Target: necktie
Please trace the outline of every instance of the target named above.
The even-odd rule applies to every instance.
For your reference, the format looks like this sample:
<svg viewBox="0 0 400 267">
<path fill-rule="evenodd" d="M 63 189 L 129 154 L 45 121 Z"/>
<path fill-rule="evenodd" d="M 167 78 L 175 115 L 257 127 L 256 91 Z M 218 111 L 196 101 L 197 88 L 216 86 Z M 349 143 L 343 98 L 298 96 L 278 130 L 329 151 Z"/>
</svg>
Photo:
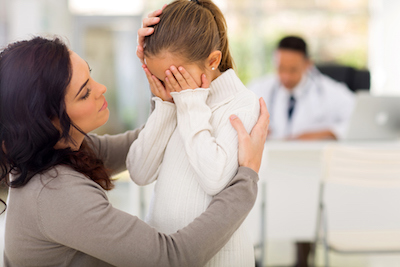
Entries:
<svg viewBox="0 0 400 267">
<path fill-rule="evenodd" d="M 290 121 L 292 117 L 293 112 L 295 107 L 296 100 L 293 95 L 291 95 L 289 100 L 288 111 L 288 120 Z"/>
</svg>

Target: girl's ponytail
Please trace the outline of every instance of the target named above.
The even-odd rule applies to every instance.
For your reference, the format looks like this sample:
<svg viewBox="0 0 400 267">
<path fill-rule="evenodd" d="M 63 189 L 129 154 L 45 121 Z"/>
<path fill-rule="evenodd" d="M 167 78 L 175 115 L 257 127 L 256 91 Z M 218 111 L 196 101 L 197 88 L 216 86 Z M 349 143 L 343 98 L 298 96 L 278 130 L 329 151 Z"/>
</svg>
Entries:
<svg viewBox="0 0 400 267">
<path fill-rule="evenodd" d="M 219 49 L 222 53 L 222 57 L 221 62 L 219 66 L 219 69 L 222 73 L 228 69 L 233 68 L 234 63 L 229 48 L 227 25 L 226 21 L 220 9 L 210 0 L 193 0 L 197 3 L 210 11 L 214 17 L 218 30 L 220 38 L 220 45 Z"/>
</svg>

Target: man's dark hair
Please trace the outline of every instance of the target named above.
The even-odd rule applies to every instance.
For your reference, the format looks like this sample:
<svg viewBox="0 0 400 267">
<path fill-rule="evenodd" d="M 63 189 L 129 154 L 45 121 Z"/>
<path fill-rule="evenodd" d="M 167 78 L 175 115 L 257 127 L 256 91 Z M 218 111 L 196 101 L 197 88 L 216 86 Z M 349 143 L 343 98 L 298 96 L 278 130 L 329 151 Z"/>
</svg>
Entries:
<svg viewBox="0 0 400 267">
<path fill-rule="evenodd" d="M 307 44 L 306 43 L 303 39 L 297 36 L 287 36 L 280 40 L 280 41 L 277 48 L 280 49 L 284 49 L 291 50 L 295 51 L 300 52 L 307 58 L 308 58 Z"/>
</svg>

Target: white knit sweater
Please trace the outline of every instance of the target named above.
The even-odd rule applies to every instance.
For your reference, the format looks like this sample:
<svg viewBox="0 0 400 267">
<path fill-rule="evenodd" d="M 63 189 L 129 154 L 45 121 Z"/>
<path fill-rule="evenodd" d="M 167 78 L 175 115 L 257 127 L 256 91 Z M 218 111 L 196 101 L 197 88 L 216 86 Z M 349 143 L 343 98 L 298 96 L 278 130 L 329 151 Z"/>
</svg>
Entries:
<svg viewBox="0 0 400 267">
<path fill-rule="evenodd" d="M 156 108 L 150 116 L 145 127 L 140 133 L 138 138 L 132 145 L 128 154 L 127 165 L 132 180 L 139 185 L 146 185 L 157 180 L 148 215 L 146 219 L 148 223 L 164 233 L 173 233 L 190 223 L 206 209 L 213 196 L 221 191 L 233 177 L 238 167 L 238 146 L 237 133 L 230 123 L 229 116 L 235 114 L 241 119 L 247 131 L 251 131 L 259 116 L 259 105 L 258 98 L 249 90 L 245 87 L 232 69 L 225 72 L 211 83 L 210 89 L 185 90 L 178 93 L 172 93 L 175 104 L 155 98 Z M 254 256 L 253 245 L 249 236 L 242 225 L 219 253 L 210 260 L 207 266 L 254 266 Z"/>
</svg>

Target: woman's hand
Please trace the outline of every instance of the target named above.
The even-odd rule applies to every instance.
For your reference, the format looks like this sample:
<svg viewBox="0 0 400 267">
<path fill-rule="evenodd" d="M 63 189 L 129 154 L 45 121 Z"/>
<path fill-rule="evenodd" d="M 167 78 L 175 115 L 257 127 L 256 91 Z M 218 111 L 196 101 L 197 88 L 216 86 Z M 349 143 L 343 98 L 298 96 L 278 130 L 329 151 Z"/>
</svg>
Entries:
<svg viewBox="0 0 400 267">
<path fill-rule="evenodd" d="M 239 118 L 237 116 L 233 115 L 230 116 L 230 120 L 232 125 L 238 133 L 239 148 L 239 152 L 238 158 L 240 166 L 249 167 L 258 173 L 261 163 L 264 146 L 266 139 L 268 131 L 269 119 L 269 114 L 265 103 L 263 99 L 264 98 L 260 98 L 260 115 L 258 121 L 252 130 L 250 134 L 248 134 Z"/>
<path fill-rule="evenodd" d="M 144 70 L 150 86 L 150 89 L 153 95 L 158 97 L 162 99 L 164 101 L 168 101 L 172 103 L 173 103 L 173 99 L 169 92 L 171 92 L 169 88 L 164 86 L 162 82 L 155 76 L 152 74 L 145 64 L 143 64 L 142 67 Z"/>
<path fill-rule="evenodd" d="M 200 88 L 209 88 L 210 84 L 205 74 L 201 74 L 201 85 L 198 85 L 190 74 L 182 67 L 175 68 L 177 67 L 171 65 L 170 69 L 165 72 L 166 73 L 165 84 L 168 89 L 172 92 L 179 92 L 183 90 Z"/>
<path fill-rule="evenodd" d="M 162 10 L 167 6 L 166 4 L 159 10 L 157 10 L 149 14 L 148 13 L 148 17 L 143 19 L 143 23 L 142 26 L 143 27 L 138 30 L 138 38 L 137 42 L 138 44 L 136 53 L 142 64 L 144 64 L 144 49 L 143 49 L 145 37 L 150 35 L 154 32 L 154 28 L 148 26 L 152 26 L 159 23 L 160 19 L 158 16 L 162 15 Z"/>
</svg>

